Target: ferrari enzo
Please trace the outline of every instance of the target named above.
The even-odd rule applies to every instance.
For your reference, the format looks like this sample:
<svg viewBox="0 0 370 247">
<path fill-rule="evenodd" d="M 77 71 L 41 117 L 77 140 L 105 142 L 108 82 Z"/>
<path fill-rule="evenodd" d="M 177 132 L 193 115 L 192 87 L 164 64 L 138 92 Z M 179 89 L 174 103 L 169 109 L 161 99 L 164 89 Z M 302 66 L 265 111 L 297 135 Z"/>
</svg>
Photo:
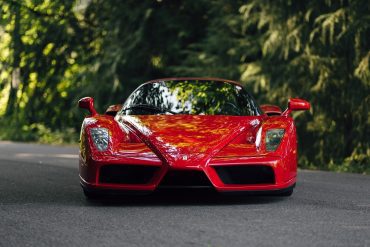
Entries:
<svg viewBox="0 0 370 247">
<path fill-rule="evenodd" d="M 307 101 L 296 98 L 289 99 L 287 110 L 283 111 L 278 106 L 268 105 L 258 105 L 251 95 L 238 82 L 214 78 L 170 78 L 154 80 L 144 83 L 135 90 L 122 105 L 111 105 L 104 114 L 98 114 L 94 107 L 93 97 L 86 97 L 79 100 L 79 107 L 89 111 L 82 124 L 80 139 L 79 166 L 80 183 L 87 198 L 109 193 L 146 193 L 169 187 L 173 188 L 184 187 L 198 188 L 208 187 L 220 192 L 240 192 L 277 194 L 283 196 L 290 196 L 296 183 L 297 171 L 297 133 L 291 111 L 307 110 L 311 107 Z"/>
</svg>

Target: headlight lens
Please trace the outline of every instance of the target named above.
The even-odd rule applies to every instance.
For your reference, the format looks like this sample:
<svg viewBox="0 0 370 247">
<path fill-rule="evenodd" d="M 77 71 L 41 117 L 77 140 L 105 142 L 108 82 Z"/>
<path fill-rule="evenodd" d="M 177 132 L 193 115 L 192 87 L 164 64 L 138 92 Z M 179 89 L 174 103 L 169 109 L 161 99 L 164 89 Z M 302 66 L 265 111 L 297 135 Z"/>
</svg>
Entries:
<svg viewBox="0 0 370 247">
<path fill-rule="evenodd" d="M 278 147 L 280 143 L 283 136 L 284 136 L 285 130 L 283 129 L 271 129 L 266 131 L 266 150 L 269 151 L 275 151 Z"/>
<path fill-rule="evenodd" d="M 109 142 L 109 134 L 108 129 L 104 128 L 91 128 L 90 130 L 91 136 L 95 146 L 99 151 L 103 151 L 107 150 Z"/>
</svg>

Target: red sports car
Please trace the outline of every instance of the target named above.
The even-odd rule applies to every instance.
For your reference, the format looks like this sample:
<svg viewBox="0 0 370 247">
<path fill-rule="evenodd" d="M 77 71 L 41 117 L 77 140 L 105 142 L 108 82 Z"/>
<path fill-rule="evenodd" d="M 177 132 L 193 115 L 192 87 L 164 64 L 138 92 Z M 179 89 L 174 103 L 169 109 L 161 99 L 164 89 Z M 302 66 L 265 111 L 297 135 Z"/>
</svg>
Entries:
<svg viewBox="0 0 370 247">
<path fill-rule="evenodd" d="M 311 104 L 301 99 L 290 99 L 286 110 L 283 113 L 279 107 L 271 105 L 259 106 L 250 94 L 237 82 L 223 79 L 209 78 L 169 78 L 150 81 L 138 87 L 123 104 L 110 106 L 104 114 L 98 114 L 94 107 L 92 98 L 86 97 L 79 101 L 79 107 L 87 109 L 90 113 L 83 121 L 80 140 L 79 171 L 81 185 L 86 196 L 90 198 L 100 194 L 120 192 L 145 193 L 168 187 L 209 187 L 221 192 L 275 193 L 284 196 L 290 196 L 296 183 L 297 169 L 297 138 L 294 120 L 290 115 L 293 110 L 309 110 Z"/>
</svg>

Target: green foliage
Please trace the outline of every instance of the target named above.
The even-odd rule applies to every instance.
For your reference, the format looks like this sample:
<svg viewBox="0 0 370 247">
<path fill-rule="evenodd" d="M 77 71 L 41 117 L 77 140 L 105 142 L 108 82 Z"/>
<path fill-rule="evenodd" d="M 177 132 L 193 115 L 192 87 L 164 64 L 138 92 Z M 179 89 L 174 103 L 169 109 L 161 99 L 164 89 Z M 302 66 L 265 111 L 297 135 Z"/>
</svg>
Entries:
<svg viewBox="0 0 370 247">
<path fill-rule="evenodd" d="M 2 120 L 0 123 L 0 140 L 7 140 L 20 141 L 35 142 L 49 144 L 64 144 L 68 143 L 72 144 L 77 142 L 78 135 L 73 128 L 66 128 L 62 130 L 53 130 L 40 123 L 26 124 L 19 126 L 15 128 L 8 128 L 15 124 L 10 121 L 6 121 Z"/>
<path fill-rule="evenodd" d="M 368 154 L 370 150 L 368 138 L 370 134 L 368 117 L 370 101 L 370 81 L 368 76 L 369 66 L 363 61 L 368 61 L 370 45 L 367 41 L 370 36 L 369 14 L 370 6 L 366 1 L 311 1 L 307 3 L 301 3 L 290 1 L 252 1 L 240 8 L 245 18 L 245 25 L 256 26 L 262 33 L 261 43 L 262 57 L 251 63 L 261 64 L 260 70 L 253 74 L 258 77 L 250 83 L 257 84 L 265 79 L 268 86 L 265 100 L 276 102 L 282 99 L 286 102 L 286 97 L 298 96 L 308 99 L 312 104 L 313 108 L 310 115 L 303 115 L 298 122 L 299 133 L 304 140 L 301 144 L 302 153 L 300 162 L 302 166 L 317 165 L 321 168 L 354 171 L 364 171 L 370 159 Z M 257 24 L 249 20 L 258 20 Z M 251 78 L 248 72 L 245 78 Z"/>
<path fill-rule="evenodd" d="M 369 137 L 370 133 L 370 67 L 370 3 L 365 0 L 324 0 L 302 1 L 280 0 L 220 0 L 216 1 L 198 0 L 160 0 L 128 1 L 80 0 L 73 1 L 53 0 L 0 0 L 0 108 L 1 138 L 50 142 L 67 141 L 78 132 L 83 115 L 76 107 L 77 100 L 85 95 L 93 96 L 100 112 L 111 104 L 122 102 L 137 85 L 152 78 L 182 76 L 208 76 L 239 80 L 254 94 L 260 103 L 272 103 L 284 107 L 289 97 L 301 97 L 311 101 L 312 109 L 309 113 L 296 114 L 300 149 L 300 167 L 369 173 L 370 153 Z"/>
</svg>

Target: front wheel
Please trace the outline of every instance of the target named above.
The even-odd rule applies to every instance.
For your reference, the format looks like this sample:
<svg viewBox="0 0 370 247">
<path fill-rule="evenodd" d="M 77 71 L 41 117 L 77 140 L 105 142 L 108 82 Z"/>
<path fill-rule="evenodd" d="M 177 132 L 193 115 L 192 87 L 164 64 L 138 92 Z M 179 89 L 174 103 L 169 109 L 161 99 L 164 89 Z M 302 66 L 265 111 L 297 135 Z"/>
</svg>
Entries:
<svg viewBox="0 0 370 247">
<path fill-rule="evenodd" d="M 86 198 L 86 199 L 91 200 L 95 200 L 100 198 L 100 195 L 98 193 L 91 191 L 87 190 L 83 188 L 83 192 Z"/>
<path fill-rule="evenodd" d="M 294 188 L 290 189 L 281 193 L 278 194 L 278 196 L 287 197 L 291 196 L 293 193 L 293 189 Z"/>
</svg>

